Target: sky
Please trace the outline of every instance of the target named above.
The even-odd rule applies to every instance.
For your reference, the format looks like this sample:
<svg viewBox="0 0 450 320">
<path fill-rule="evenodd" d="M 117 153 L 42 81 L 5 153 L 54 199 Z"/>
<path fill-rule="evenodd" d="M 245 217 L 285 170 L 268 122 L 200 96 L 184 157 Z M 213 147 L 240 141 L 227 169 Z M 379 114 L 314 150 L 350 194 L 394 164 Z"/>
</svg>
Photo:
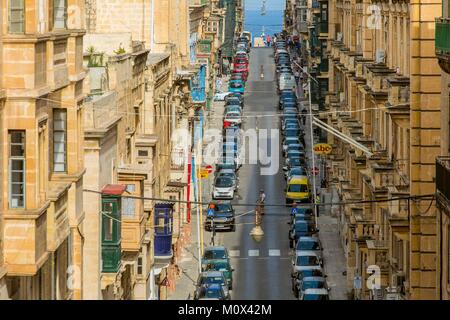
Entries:
<svg viewBox="0 0 450 320">
<path fill-rule="evenodd" d="M 283 10 L 285 6 L 285 1 L 283 0 L 266 0 L 266 9 L 267 11 L 272 10 Z M 262 0 L 245 0 L 245 4 L 246 10 L 261 10 Z"/>
</svg>

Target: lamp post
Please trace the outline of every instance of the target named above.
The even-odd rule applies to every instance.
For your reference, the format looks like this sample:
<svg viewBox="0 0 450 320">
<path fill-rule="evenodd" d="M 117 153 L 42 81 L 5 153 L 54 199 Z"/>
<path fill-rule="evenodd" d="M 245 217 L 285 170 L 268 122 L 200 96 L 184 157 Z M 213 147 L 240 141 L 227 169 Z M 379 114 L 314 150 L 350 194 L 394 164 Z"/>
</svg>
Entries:
<svg viewBox="0 0 450 320">
<path fill-rule="evenodd" d="M 250 234 L 255 241 L 257 242 L 261 242 L 263 235 L 264 237 L 264 232 L 261 226 L 261 204 L 258 204 L 255 209 L 255 226 L 250 232 Z"/>
</svg>

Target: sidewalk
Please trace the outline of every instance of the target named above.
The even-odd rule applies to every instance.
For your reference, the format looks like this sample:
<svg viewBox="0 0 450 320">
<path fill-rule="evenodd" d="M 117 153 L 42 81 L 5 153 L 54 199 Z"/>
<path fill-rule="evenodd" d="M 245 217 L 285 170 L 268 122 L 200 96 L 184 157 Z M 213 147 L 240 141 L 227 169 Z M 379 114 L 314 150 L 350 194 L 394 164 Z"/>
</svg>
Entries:
<svg viewBox="0 0 450 320">
<path fill-rule="evenodd" d="M 324 269 L 327 276 L 327 282 L 331 289 L 330 296 L 330 300 L 348 300 L 346 288 L 347 284 L 347 277 L 342 274 L 346 269 L 346 260 L 340 237 L 337 213 L 340 207 L 331 205 L 318 206 L 319 214 L 318 221 L 319 237 L 324 248 L 323 254 L 324 256 Z M 336 203 L 340 201 L 335 188 L 329 189 L 322 188 L 320 183 L 323 178 L 323 172 L 316 176 L 310 176 L 310 179 L 315 179 L 316 189 L 320 193 L 321 203 Z M 305 149 L 309 151 L 313 148 L 312 142 L 310 136 L 310 123 L 311 119 L 309 115 L 306 119 L 305 132 Z M 300 99 L 304 98 L 304 93 L 302 87 L 302 82 L 297 89 L 297 94 Z M 310 170 L 313 166 L 311 156 L 308 151 L 308 164 Z M 305 100 L 300 102 L 300 106 L 308 108 L 309 101 Z M 319 158 L 315 157 L 315 166 L 320 168 Z M 307 79 L 302 80 L 307 82 Z"/>
<path fill-rule="evenodd" d="M 191 220 L 190 224 L 191 230 L 191 243 L 182 249 L 181 257 L 178 262 L 178 266 L 181 271 L 181 278 L 176 282 L 175 291 L 168 293 L 167 300 L 192 300 L 195 288 L 195 284 L 198 278 L 199 273 L 198 250 L 198 239 L 197 216 L 195 208 L 194 208 L 191 214 Z M 206 242 L 204 238 L 204 246 L 206 247 Z"/>
<path fill-rule="evenodd" d="M 197 220 L 198 218 L 196 208 L 194 205 L 191 214 L 191 221 L 190 225 L 191 231 L 191 243 L 186 246 L 182 251 L 180 260 L 178 261 L 178 265 L 181 270 L 181 278 L 176 282 L 175 291 L 168 294 L 168 300 L 182 300 L 193 299 L 193 295 L 195 290 L 195 286 L 199 273 L 198 250 L 198 233 Z M 205 130 L 212 128 L 222 128 L 222 119 L 224 106 L 224 102 L 217 102 L 213 101 L 212 106 L 207 115 L 207 121 L 205 126 Z M 209 201 L 211 197 L 213 178 L 213 174 L 210 174 L 208 178 L 202 180 L 202 201 Z M 204 237 L 203 242 L 204 247 L 208 246 L 210 242 L 210 236 L 208 232 L 203 232 Z M 228 85 L 228 77 L 222 77 L 222 92 L 227 91 Z"/>
</svg>

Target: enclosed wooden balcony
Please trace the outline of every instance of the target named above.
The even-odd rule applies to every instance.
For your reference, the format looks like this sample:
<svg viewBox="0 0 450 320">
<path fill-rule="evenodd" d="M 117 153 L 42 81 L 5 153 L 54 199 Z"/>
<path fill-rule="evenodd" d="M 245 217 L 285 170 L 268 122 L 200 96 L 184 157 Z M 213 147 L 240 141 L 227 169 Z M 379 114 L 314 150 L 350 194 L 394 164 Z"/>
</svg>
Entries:
<svg viewBox="0 0 450 320">
<path fill-rule="evenodd" d="M 4 214 L 3 225 L 3 255 L 4 267 L 10 276 L 34 276 L 39 269 L 47 260 L 49 256 L 47 249 L 47 211 L 49 204 L 48 202 L 37 210 L 30 210 L 14 212 L 8 212 Z"/>
<path fill-rule="evenodd" d="M 450 212 L 450 157 L 446 156 L 447 157 L 438 157 L 436 160 L 436 186 L 437 200 L 438 206 L 442 207 L 448 212 Z"/>
<path fill-rule="evenodd" d="M 447 73 L 450 73 L 450 18 L 441 17 L 436 19 L 435 38 L 435 52 L 438 59 L 439 64 L 442 70 Z"/>
</svg>

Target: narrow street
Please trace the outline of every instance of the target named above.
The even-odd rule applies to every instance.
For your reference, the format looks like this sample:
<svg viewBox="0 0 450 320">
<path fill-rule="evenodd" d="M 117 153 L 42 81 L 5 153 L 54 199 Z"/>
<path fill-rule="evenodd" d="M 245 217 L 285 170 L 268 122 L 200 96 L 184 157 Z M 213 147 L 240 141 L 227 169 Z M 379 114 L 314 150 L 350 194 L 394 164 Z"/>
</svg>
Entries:
<svg viewBox="0 0 450 320">
<path fill-rule="evenodd" d="M 279 132 L 277 149 L 268 151 L 269 156 L 273 154 L 278 158 L 278 167 L 275 174 L 265 175 L 261 174 L 261 164 L 249 164 L 245 162 L 239 171 L 239 193 L 232 202 L 236 211 L 236 232 L 216 232 L 215 245 L 222 245 L 228 248 L 234 269 L 232 299 L 252 299 L 259 300 L 282 299 L 295 299 L 291 289 L 292 251 L 289 247 L 288 237 L 290 209 L 284 206 L 285 200 L 284 190 L 285 182 L 283 171 L 284 159 L 281 153 L 281 132 Z M 275 68 L 272 48 L 254 48 L 250 55 L 250 75 L 246 87 L 243 130 L 254 129 L 279 129 L 278 96 L 276 91 Z M 341 274 L 345 267 L 345 259 L 339 239 L 336 218 L 330 216 L 330 211 L 322 207 L 318 222 L 321 231 L 319 235 L 324 246 L 325 268 L 331 290 L 330 299 L 346 299 L 345 286 L 346 277 Z M 192 246 L 184 253 L 184 257 L 180 264 L 183 272 L 178 289 L 170 299 L 185 299 L 192 295 L 194 282 L 198 275 L 197 248 L 197 235 L 196 224 L 192 224 Z M 280 207 L 266 207 L 262 225 L 265 234 L 260 242 L 256 242 L 249 234 L 254 225 L 254 206 L 242 205 L 255 203 L 260 189 L 264 189 L 267 196 L 266 204 L 280 204 Z M 224 102 L 215 102 L 210 112 L 208 128 L 219 128 L 222 124 Z M 203 200 L 208 201 L 211 197 L 213 174 L 207 179 L 203 179 Z M 305 128 L 306 151 L 310 162 L 311 143 L 309 139 L 309 119 Z M 203 230 L 205 247 L 211 243 L 211 233 Z M 260 65 L 263 65 L 264 79 L 260 77 Z M 247 158 L 249 149 L 247 144 L 245 152 Z M 193 222 L 197 218 L 194 213 Z M 222 89 L 227 89 L 225 83 Z M 271 148 L 268 140 L 267 146 Z M 304 93 L 299 92 L 299 97 Z M 318 177 L 317 187 L 320 181 Z"/>
</svg>

